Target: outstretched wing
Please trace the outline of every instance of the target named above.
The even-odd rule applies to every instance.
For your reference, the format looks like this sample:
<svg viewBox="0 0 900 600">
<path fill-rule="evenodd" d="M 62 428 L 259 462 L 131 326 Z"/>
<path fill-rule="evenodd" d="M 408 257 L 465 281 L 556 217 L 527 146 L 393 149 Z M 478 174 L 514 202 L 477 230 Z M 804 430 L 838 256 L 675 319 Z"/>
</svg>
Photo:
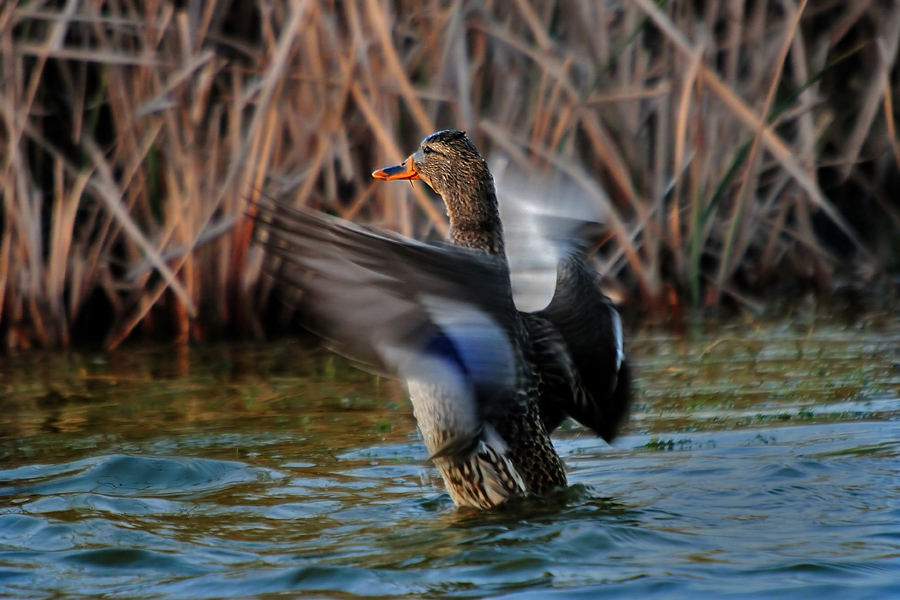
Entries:
<svg viewBox="0 0 900 600">
<path fill-rule="evenodd" d="M 531 313 L 533 320 L 548 322 L 559 336 L 552 332 L 533 336 L 536 349 L 557 357 L 546 361 L 549 393 L 541 399 L 545 422 L 551 427 L 558 425 L 563 412 L 594 431 L 606 441 L 611 441 L 628 413 L 630 398 L 630 371 L 624 353 L 624 342 L 620 316 L 611 302 L 600 290 L 598 275 L 586 265 L 578 253 L 573 253 L 560 263 L 554 295 L 549 305 L 543 310 Z M 573 388 L 567 394 L 560 382 L 569 382 Z M 564 350 L 557 349 L 561 340 Z"/>
<path fill-rule="evenodd" d="M 607 441 L 611 440 L 627 414 L 630 397 L 630 374 L 624 353 L 621 321 L 616 310 L 600 289 L 598 275 L 584 263 L 584 254 L 598 242 L 606 203 L 597 199 L 602 189 L 590 196 L 560 172 L 534 174 L 520 170 L 498 157 L 492 161 L 509 255 L 513 293 L 517 304 L 524 313 L 534 363 L 538 368 L 541 382 L 540 403 L 542 420 L 551 432 L 568 416 L 591 428 Z"/>
<path fill-rule="evenodd" d="M 481 435 L 485 415 L 504 410 L 503 403 L 513 401 L 520 351 L 512 341 L 516 315 L 510 292 L 508 276 L 502 264 L 481 253 L 454 246 L 430 246 L 387 231 L 365 228 L 312 211 L 277 204 L 260 208 L 257 218 L 258 238 L 273 262 L 266 267 L 280 280 L 301 291 L 299 306 L 306 327 L 326 340 L 334 350 L 382 371 L 436 390 L 433 409 L 432 455 L 447 455 L 464 451 Z M 425 419 L 416 411 L 421 426 Z"/>
</svg>

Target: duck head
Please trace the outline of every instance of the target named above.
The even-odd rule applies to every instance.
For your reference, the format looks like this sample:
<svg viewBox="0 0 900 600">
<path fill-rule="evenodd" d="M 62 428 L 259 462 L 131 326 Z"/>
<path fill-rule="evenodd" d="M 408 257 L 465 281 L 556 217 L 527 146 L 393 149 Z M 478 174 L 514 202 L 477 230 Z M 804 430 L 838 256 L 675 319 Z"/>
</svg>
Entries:
<svg viewBox="0 0 900 600">
<path fill-rule="evenodd" d="M 377 170 L 371 174 L 376 179 L 387 181 L 400 180 L 421 180 L 441 196 L 446 206 L 451 228 L 450 237 L 455 243 L 483 250 L 489 253 L 503 253 L 502 231 L 493 179 L 483 158 L 463 131 L 445 130 L 430 135 L 423 140 L 416 152 L 407 158 L 402 164 Z"/>
<path fill-rule="evenodd" d="M 396 180 L 422 180 L 437 193 L 443 195 L 444 191 L 453 187 L 454 182 L 472 181 L 479 171 L 487 171 L 487 166 L 475 146 L 466 136 L 464 131 L 446 130 L 432 134 L 424 139 L 415 153 L 410 155 L 402 164 L 378 170 L 372 173 L 373 178 L 387 181 Z"/>
</svg>

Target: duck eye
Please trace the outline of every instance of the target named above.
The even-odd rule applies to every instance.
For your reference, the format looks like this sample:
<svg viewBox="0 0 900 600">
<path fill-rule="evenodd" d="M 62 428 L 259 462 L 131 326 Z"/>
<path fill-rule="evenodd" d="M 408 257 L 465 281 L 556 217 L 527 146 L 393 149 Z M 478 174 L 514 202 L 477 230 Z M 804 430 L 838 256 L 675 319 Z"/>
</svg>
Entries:
<svg viewBox="0 0 900 600">
<path fill-rule="evenodd" d="M 426 154 L 430 154 L 434 152 L 435 152 L 433 148 L 429 146 L 425 145 L 427 146 L 423 146 L 423 153 Z"/>
</svg>

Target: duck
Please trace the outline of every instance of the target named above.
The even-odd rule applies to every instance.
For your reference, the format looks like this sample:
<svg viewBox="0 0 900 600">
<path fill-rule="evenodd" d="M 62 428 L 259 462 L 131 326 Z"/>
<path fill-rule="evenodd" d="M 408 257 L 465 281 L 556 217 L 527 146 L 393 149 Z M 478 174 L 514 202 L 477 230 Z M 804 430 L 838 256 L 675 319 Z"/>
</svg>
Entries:
<svg viewBox="0 0 900 600">
<path fill-rule="evenodd" d="M 631 378 L 620 315 L 612 301 L 602 292 L 600 276 L 588 265 L 589 237 L 573 235 L 558 264 L 552 299 L 543 309 L 527 312 L 516 309 L 496 190 L 488 164 L 464 131 L 446 130 L 429 135 L 403 163 L 374 171 L 373 178 L 383 181 L 422 181 L 443 199 L 450 227 L 445 241 L 434 243 L 415 240 L 385 229 L 363 226 L 315 211 L 278 202 L 259 207 L 256 217 L 258 239 L 275 264 L 269 270 L 285 285 L 296 290 L 304 326 L 325 340 L 330 348 L 376 371 L 405 380 L 421 437 L 451 499 L 458 508 L 493 509 L 516 497 L 545 494 L 567 486 L 566 468 L 551 440 L 551 433 L 570 417 L 610 443 L 627 417 L 631 396 Z"/>
</svg>

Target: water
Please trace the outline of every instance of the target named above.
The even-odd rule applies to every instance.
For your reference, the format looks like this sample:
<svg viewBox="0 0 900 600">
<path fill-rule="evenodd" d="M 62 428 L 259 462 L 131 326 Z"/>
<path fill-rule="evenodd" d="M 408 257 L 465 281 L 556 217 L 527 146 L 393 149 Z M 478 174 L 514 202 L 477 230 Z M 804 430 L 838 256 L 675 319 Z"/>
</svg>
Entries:
<svg viewBox="0 0 900 600">
<path fill-rule="evenodd" d="M 407 403 L 396 383 L 377 379 L 293 344 L 212 348 L 175 353 L 170 349 L 140 349 L 103 354 L 32 355 L 3 359 L 0 381 L 0 598 L 278 598 L 558 598 L 677 597 L 858 598 L 900 598 L 900 323 L 870 323 L 853 326 L 806 324 L 696 328 L 681 336 L 654 331 L 635 335 L 631 349 L 637 369 L 638 405 L 625 433 L 611 448 L 574 425 L 555 436 L 573 487 L 546 498 L 525 500 L 491 513 L 456 512 L 427 461 Z"/>
</svg>

